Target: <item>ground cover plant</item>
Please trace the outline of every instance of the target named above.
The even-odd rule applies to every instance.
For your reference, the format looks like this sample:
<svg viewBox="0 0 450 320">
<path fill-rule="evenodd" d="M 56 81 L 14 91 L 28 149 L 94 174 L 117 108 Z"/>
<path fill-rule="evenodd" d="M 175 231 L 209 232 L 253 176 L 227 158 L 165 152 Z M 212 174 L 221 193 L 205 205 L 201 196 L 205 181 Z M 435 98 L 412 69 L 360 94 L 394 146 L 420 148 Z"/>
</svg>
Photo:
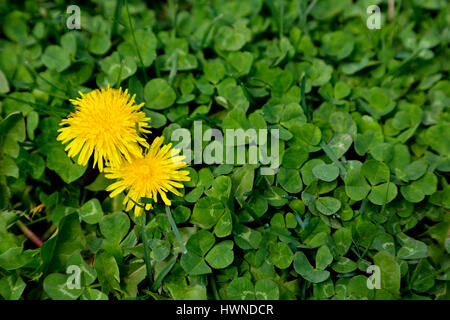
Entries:
<svg viewBox="0 0 450 320">
<path fill-rule="evenodd" d="M 0 299 L 300 299 L 450 299 L 450 189 L 448 182 L 450 145 L 449 8 L 447 0 L 403 0 L 390 7 L 388 1 L 316 0 L 137 1 L 76 1 L 81 17 L 80 29 L 76 25 L 76 7 L 69 10 L 66 1 L 0 1 Z M 154 171 L 167 173 L 164 160 L 151 163 L 161 170 L 123 169 L 132 160 L 119 158 L 128 152 L 138 158 L 150 147 L 148 164 L 171 142 L 172 133 L 184 128 L 195 135 L 195 123 L 201 123 L 202 133 L 208 129 L 279 130 L 279 167 L 274 175 L 261 175 L 262 163 L 197 163 L 171 168 L 170 178 L 179 182 L 173 192 L 162 177 L 158 182 L 164 189 L 146 189 L 156 178 Z M 121 129 L 127 114 L 110 114 L 108 107 L 119 101 L 118 90 L 136 101 L 126 107 L 133 111 L 135 130 Z M 81 99 L 87 114 L 80 122 L 86 131 L 60 130 Z M 370 5 L 378 5 L 381 17 L 379 29 L 369 29 Z M 97 130 L 96 150 L 90 158 L 86 150 L 91 130 Z M 107 98 L 88 99 L 100 88 L 112 94 Z M 200 153 L 211 146 L 209 141 L 200 141 Z"/>
</svg>

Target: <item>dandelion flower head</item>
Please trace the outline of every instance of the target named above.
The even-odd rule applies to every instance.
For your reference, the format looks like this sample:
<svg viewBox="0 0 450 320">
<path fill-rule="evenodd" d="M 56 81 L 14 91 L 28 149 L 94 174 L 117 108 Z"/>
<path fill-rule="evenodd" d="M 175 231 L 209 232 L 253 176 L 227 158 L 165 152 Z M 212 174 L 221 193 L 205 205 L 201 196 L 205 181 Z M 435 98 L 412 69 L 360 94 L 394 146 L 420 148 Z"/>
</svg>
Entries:
<svg viewBox="0 0 450 320">
<path fill-rule="evenodd" d="M 156 137 L 143 158 L 135 158 L 129 163 L 124 162 L 119 168 L 111 168 L 109 167 L 105 169 L 105 177 L 118 180 L 105 189 L 111 192 L 110 197 L 114 197 L 124 191 L 129 190 L 123 202 L 126 211 L 130 211 L 134 207 L 135 216 L 139 216 L 142 212 L 144 208 L 135 204 L 143 197 L 152 199 L 156 203 L 159 194 L 164 204 L 170 206 L 171 202 L 165 194 L 169 191 L 179 196 L 183 195 L 176 189 L 185 187 L 181 182 L 186 181 L 190 181 L 189 170 L 179 170 L 188 166 L 184 161 L 185 156 L 179 155 L 180 150 L 171 148 L 172 143 L 162 146 L 163 141 L 163 137 Z M 150 204 L 145 204 L 145 209 L 150 210 L 153 206 Z"/>
<path fill-rule="evenodd" d="M 75 111 L 61 121 L 57 140 L 64 144 L 68 143 L 65 149 L 70 157 L 74 158 L 78 155 L 78 164 L 86 165 L 94 153 L 94 168 L 96 164 L 101 172 L 106 165 L 112 167 L 119 167 L 124 159 L 128 161 L 142 157 L 142 146 L 148 148 L 148 144 L 141 133 L 150 133 L 148 123 L 150 119 L 140 110 L 143 104 L 135 104 L 135 94 L 131 97 L 127 90 L 115 89 L 109 88 L 96 89 L 86 94 L 79 92 L 81 97 L 70 100 L 75 107 Z"/>
</svg>

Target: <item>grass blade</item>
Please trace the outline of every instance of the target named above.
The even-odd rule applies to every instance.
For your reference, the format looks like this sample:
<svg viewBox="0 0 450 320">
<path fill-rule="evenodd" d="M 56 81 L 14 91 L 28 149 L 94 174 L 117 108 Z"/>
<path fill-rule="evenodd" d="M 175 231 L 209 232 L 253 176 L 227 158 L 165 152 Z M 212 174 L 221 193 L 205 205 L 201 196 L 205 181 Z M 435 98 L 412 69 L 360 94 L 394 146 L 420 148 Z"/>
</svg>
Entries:
<svg viewBox="0 0 450 320">
<path fill-rule="evenodd" d="M 171 213 L 170 207 L 166 206 L 166 212 L 169 222 L 174 233 L 179 244 L 183 254 L 187 253 L 187 250 L 182 240 L 178 229 Z"/>
</svg>

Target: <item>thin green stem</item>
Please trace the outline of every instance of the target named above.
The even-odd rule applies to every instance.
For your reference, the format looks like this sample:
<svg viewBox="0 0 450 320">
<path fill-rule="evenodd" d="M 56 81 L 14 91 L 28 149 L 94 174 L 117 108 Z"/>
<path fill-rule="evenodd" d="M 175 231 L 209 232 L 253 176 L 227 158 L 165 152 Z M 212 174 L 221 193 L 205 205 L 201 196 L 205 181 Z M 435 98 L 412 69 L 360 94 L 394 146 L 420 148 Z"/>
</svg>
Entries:
<svg viewBox="0 0 450 320">
<path fill-rule="evenodd" d="M 307 18 L 309 14 L 312 10 L 316 4 L 317 2 L 317 0 L 313 0 L 309 5 L 305 11 L 304 15 L 302 17 L 302 22 L 301 24 L 302 30 L 307 21 Z"/>
<path fill-rule="evenodd" d="M 280 21 L 279 17 L 276 13 L 276 9 L 272 0 L 267 0 L 265 1 L 267 5 L 268 6 L 273 19 L 277 24 L 278 29 L 280 30 Z"/>
<path fill-rule="evenodd" d="M 29 62 L 24 61 L 23 64 L 27 70 L 35 76 L 41 79 L 45 82 L 59 91 L 60 91 L 68 95 L 70 95 L 70 93 L 66 90 L 59 87 L 49 80 L 44 77 L 33 69 L 28 63 Z M 59 97 L 62 99 L 69 99 L 66 97 Z"/>
<path fill-rule="evenodd" d="M 306 85 L 306 75 L 303 74 L 301 82 L 301 97 L 302 105 L 305 115 L 307 119 L 307 122 L 310 122 L 311 120 L 310 114 L 306 101 L 305 89 Z"/>
<path fill-rule="evenodd" d="M 29 226 L 41 221 L 48 219 L 48 217 L 46 216 L 42 216 L 44 217 L 41 217 L 32 221 L 25 223 L 24 224 L 24 225 Z"/>
<path fill-rule="evenodd" d="M 323 150 L 336 166 L 340 169 L 341 173 L 345 176 L 347 173 L 347 171 L 340 161 L 337 158 L 334 153 L 328 146 L 325 142 L 321 141 L 320 144 L 320 145 Z"/>
<path fill-rule="evenodd" d="M 360 207 L 357 214 L 353 217 L 353 219 L 364 213 L 365 209 L 367 205 L 368 201 L 367 197 L 363 199 L 361 203 Z"/>
<path fill-rule="evenodd" d="M 132 22 L 131 16 L 129 11 L 128 0 L 126 0 L 126 4 L 127 14 L 129 22 L 130 27 L 130 31 L 132 35 L 133 40 L 139 60 L 141 64 L 141 68 L 143 72 L 144 76 L 145 83 L 147 83 L 147 76 L 145 67 L 143 61 L 137 42 L 134 31 L 134 28 Z"/>
<path fill-rule="evenodd" d="M 176 49 L 174 53 L 173 52 L 174 57 L 172 63 L 171 69 L 168 80 L 169 85 L 172 85 L 174 79 L 177 73 L 178 56 L 178 52 Z"/>
<path fill-rule="evenodd" d="M 288 243 L 293 244 L 295 248 L 297 248 L 310 249 L 311 247 L 303 244 L 298 241 L 297 238 L 289 234 L 283 234 L 283 233 L 285 229 L 281 229 L 274 227 L 267 226 L 266 231 L 267 232 L 278 237 L 284 242 Z"/>
<path fill-rule="evenodd" d="M 302 220 L 300 216 L 299 216 L 297 212 L 293 211 L 295 212 L 293 212 L 295 217 L 297 221 L 297 222 L 302 229 L 303 230 L 305 229 L 306 225 L 305 221 Z"/>
<path fill-rule="evenodd" d="M 139 203 L 135 201 L 130 197 L 128 198 L 137 206 L 143 209 L 145 209 L 145 205 L 144 205 L 141 203 Z"/>
<path fill-rule="evenodd" d="M 285 2 L 281 1 L 280 6 L 279 27 L 279 35 L 280 41 L 283 36 L 284 30 L 283 31 L 284 25 L 284 3 Z"/>
<path fill-rule="evenodd" d="M 118 74 L 115 87 L 116 87 L 117 90 L 120 86 L 121 80 L 121 75 L 123 67 L 123 59 L 120 60 L 120 65 Z"/>
<path fill-rule="evenodd" d="M 52 110 L 48 108 L 48 106 L 41 104 L 36 103 L 24 100 L 8 95 L 4 94 L 0 94 L 0 97 L 7 99 L 10 99 L 19 102 L 35 106 L 36 108 L 37 106 L 37 110 L 48 114 L 51 115 L 59 116 L 63 116 L 65 113 L 57 111 Z"/>
<path fill-rule="evenodd" d="M 440 269 L 435 271 L 416 281 L 417 280 L 413 279 L 417 277 L 413 277 L 410 281 L 410 283 L 408 287 L 403 289 L 401 293 L 403 294 L 405 292 L 409 290 L 412 290 L 412 286 L 417 286 L 421 284 L 430 278 L 434 277 L 440 274 L 441 273 L 448 271 L 450 268 L 449 266 L 445 266 L 447 267 L 443 267 Z"/>
<path fill-rule="evenodd" d="M 119 20 L 122 10 L 123 4 L 123 0 L 118 0 L 116 4 L 114 16 L 112 30 L 112 34 L 114 35 L 118 34 L 118 30 Z"/>
<path fill-rule="evenodd" d="M 152 280 L 152 269 L 150 257 L 150 253 L 146 231 L 146 214 L 145 211 L 142 215 L 140 222 L 142 223 L 140 224 L 141 230 L 141 239 L 143 244 L 144 250 L 144 259 L 146 266 L 147 275 L 149 283 L 150 287 L 151 286 Z"/>
<path fill-rule="evenodd" d="M 251 206 L 247 204 L 245 200 L 243 198 L 237 197 L 236 198 L 236 199 L 240 205 L 244 208 L 257 223 L 262 226 L 263 224 L 263 223 L 258 216 Z"/>
<path fill-rule="evenodd" d="M 212 273 L 210 276 L 210 280 L 211 286 L 213 293 L 215 301 L 216 300 L 221 300 L 219 293 L 218 293 L 216 284 L 214 275 Z"/>
<path fill-rule="evenodd" d="M 380 211 L 379 216 L 380 216 L 384 213 L 387 201 L 390 182 L 390 178 L 389 177 L 387 184 L 385 195 L 385 198 L 384 198 L 382 207 Z M 375 238 L 377 235 L 376 231 L 372 236 L 369 244 L 366 248 L 362 255 L 361 254 L 361 259 L 363 259 L 368 252 L 373 243 Z M 378 229 L 380 222 L 380 218 L 378 217 L 376 225 L 377 230 Z M 364 200 L 367 199 L 366 197 Z"/>
<path fill-rule="evenodd" d="M 202 38 L 200 45 L 201 48 L 203 48 L 209 34 L 210 34 L 211 30 L 215 23 L 221 19 L 223 15 L 222 13 L 214 18 L 213 19 L 208 26 L 208 27 Z"/>
<path fill-rule="evenodd" d="M 179 244 L 183 254 L 187 253 L 187 250 L 181 238 L 179 231 L 171 213 L 169 206 L 166 206 L 166 214 L 168 218 L 169 222 L 174 233 Z"/>
<path fill-rule="evenodd" d="M 177 30 L 178 9 L 178 5 L 176 0 L 171 0 L 173 1 L 169 1 L 169 6 L 170 10 L 172 13 L 172 35 L 171 33 L 172 38 L 176 38 Z"/>
<path fill-rule="evenodd" d="M 2 198 L 0 201 L 0 205 L 1 205 L 5 208 L 10 208 L 11 204 L 9 198 L 9 189 L 7 183 L 6 176 L 3 171 L 2 160 L 2 149 L 0 145 L 0 183 L 2 191 L 1 196 L 2 194 Z"/>
<path fill-rule="evenodd" d="M 168 265 L 159 273 L 154 282 L 151 288 L 154 291 L 156 291 L 161 284 L 163 280 L 172 269 L 176 263 L 177 261 L 176 257 L 175 257 L 172 262 Z"/>
</svg>

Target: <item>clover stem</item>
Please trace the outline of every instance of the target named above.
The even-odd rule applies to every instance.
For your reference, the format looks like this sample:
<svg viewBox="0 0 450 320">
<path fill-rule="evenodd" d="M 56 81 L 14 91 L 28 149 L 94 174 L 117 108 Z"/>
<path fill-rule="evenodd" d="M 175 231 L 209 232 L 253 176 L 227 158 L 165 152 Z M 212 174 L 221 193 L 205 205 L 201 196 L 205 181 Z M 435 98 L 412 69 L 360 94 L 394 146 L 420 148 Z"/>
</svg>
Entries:
<svg viewBox="0 0 450 320">
<path fill-rule="evenodd" d="M 210 281 L 212 290 L 214 295 L 214 299 L 217 300 L 221 300 L 220 297 L 219 292 L 218 294 L 215 278 L 213 274 L 211 274 L 210 277 Z"/>
</svg>

